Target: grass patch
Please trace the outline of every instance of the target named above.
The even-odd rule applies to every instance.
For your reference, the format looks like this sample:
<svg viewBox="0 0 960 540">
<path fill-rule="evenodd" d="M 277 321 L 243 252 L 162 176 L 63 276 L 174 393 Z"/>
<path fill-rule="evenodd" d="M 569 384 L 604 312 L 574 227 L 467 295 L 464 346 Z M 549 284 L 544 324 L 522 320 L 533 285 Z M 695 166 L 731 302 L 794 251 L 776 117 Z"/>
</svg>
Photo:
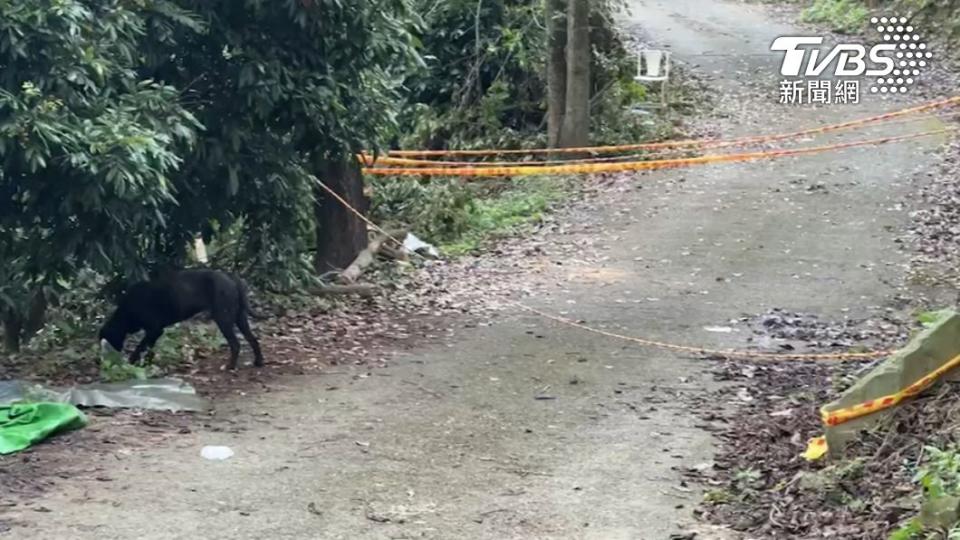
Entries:
<svg viewBox="0 0 960 540">
<path fill-rule="evenodd" d="M 801 21 L 811 23 L 824 24 L 829 26 L 831 30 L 842 33 L 854 33 L 860 31 L 864 28 L 870 11 L 857 0 L 815 0 L 811 6 L 802 11 Z"/>
<path fill-rule="evenodd" d="M 512 188 L 501 191 L 488 198 L 476 200 L 466 217 L 467 229 L 459 239 L 440 245 L 443 252 L 455 256 L 477 251 L 483 244 L 495 238 L 516 235 L 524 228 L 541 221 L 552 205 L 563 199 L 571 190 L 571 179 L 557 177 L 539 177 L 516 181 Z"/>
<path fill-rule="evenodd" d="M 392 225 L 400 224 L 410 228 L 412 232 L 437 245 L 446 255 L 457 256 L 478 250 L 484 243 L 499 237 L 516 235 L 526 227 L 541 221 L 551 207 L 573 192 L 574 177 L 551 176 L 522 178 L 507 180 L 485 180 L 481 182 L 465 182 L 454 179 L 437 179 L 418 182 L 407 178 L 382 179 L 373 182 L 372 212 L 378 221 Z"/>
</svg>

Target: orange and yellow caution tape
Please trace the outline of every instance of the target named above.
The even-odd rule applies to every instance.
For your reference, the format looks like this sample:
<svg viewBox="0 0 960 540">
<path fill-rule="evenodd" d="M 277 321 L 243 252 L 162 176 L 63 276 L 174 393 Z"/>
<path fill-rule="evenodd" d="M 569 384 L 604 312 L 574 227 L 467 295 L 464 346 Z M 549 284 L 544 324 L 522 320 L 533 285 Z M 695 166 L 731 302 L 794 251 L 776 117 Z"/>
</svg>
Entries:
<svg viewBox="0 0 960 540">
<path fill-rule="evenodd" d="M 708 147 L 737 146 L 758 142 L 768 142 L 854 128 L 895 118 L 952 106 L 960 103 L 960 95 L 887 113 L 835 124 L 780 134 L 750 136 L 730 140 L 716 139 L 693 139 L 647 143 L 566 148 L 502 149 L 462 150 L 401 150 L 388 152 L 388 156 L 402 158 L 452 156 L 530 155 L 539 154 L 590 153 L 597 154 L 685 147 Z"/>
<path fill-rule="evenodd" d="M 369 167 L 362 169 L 366 174 L 395 176 L 402 175 L 490 177 L 577 174 L 592 174 L 677 168 L 701 164 L 750 161 L 754 160 L 812 154 L 857 147 L 877 145 L 917 138 L 943 134 L 956 130 L 956 127 L 925 132 L 833 144 L 821 146 L 742 153 L 705 155 L 696 157 L 614 163 L 571 164 L 567 165 L 535 166 L 520 165 L 503 167 L 495 166 L 402 168 L 398 167 Z"/>
<path fill-rule="evenodd" d="M 417 167 L 466 167 L 479 166 L 483 167 L 502 166 L 536 166 L 587 163 L 596 163 L 637 160 L 645 158 L 675 154 L 684 150 L 663 150 L 611 156 L 571 159 L 542 160 L 504 161 L 464 161 L 430 160 L 390 157 L 392 156 L 372 156 L 368 154 L 359 154 L 357 157 L 361 164 L 367 167 L 389 165 Z M 692 152 L 696 149 L 691 149 L 686 152 Z"/>
<path fill-rule="evenodd" d="M 480 161 L 458 161 L 393 157 L 386 155 L 377 156 L 365 153 L 358 154 L 357 159 L 363 165 L 368 167 L 398 165 L 396 166 L 426 167 L 515 166 L 531 166 L 554 165 L 581 163 L 595 163 L 625 161 L 647 159 L 660 156 L 668 156 L 686 152 L 696 152 L 705 148 L 716 148 L 730 146 L 756 146 L 769 144 L 769 141 L 746 142 L 741 144 L 734 141 L 721 141 L 722 144 L 710 143 L 694 148 L 665 149 L 608 156 L 603 156 L 584 158 L 572 158 L 548 160 Z M 932 114 L 886 122 L 881 126 L 889 126 L 935 120 L 943 122 L 960 117 L 960 113 L 949 113 L 947 114 Z"/>
<path fill-rule="evenodd" d="M 932 372 L 902 390 L 898 392 L 849 407 L 828 412 L 821 410 L 821 416 L 824 424 L 830 426 L 836 426 L 873 413 L 896 406 L 903 401 L 919 394 L 930 386 L 938 379 L 956 367 L 960 365 L 960 355 L 957 355 Z"/>
<path fill-rule="evenodd" d="M 916 396 L 931 386 L 935 381 L 960 365 L 960 355 L 957 355 L 930 373 L 898 392 L 848 407 L 831 411 L 821 410 L 821 419 L 826 426 L 836 426 L 896 406 L 905 400 Z M 819 459 L 825 455 L 828 450 L 828 445 L 825 437 L 821 436 L 809 440 L 807 449 L 803 454 L 804 458 L 811 461 Z"/>
</svg>

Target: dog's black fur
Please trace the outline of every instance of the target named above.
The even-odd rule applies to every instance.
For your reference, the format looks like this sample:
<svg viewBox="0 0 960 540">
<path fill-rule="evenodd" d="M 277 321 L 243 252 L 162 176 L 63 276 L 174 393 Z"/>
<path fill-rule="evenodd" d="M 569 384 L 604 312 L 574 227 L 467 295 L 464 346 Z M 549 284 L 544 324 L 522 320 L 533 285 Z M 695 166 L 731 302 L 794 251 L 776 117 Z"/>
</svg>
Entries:
<svg viewBox="0 0 960 540">
<path fill-rule="evenodd" d="M 238 328 L 253 350 L 255 359 L 254 366 L 261 367 L 264 361 L 259 344 L 250 327 L 248 320 L 249 306 L 246 288 L 242 280 L 220 271 L 207 269 L 189 269 L 170 272 L 154 280 L 136 283 L 120 298 L 117 309 L 107 320 L 99 332 L 100 339 L 105 340 L 118 351 L 122 351 L 128 335 L 144 330 L 144 337 L 130 356 L 130 363 L 139 362 L 141 355 L 161 337 L 165 328 L 202 312 L 209 312 L 228 342 L 231 351 L 230 370 L 237 367 L 240 344 L 235 334 L 234 327 Z"/>
</svg>

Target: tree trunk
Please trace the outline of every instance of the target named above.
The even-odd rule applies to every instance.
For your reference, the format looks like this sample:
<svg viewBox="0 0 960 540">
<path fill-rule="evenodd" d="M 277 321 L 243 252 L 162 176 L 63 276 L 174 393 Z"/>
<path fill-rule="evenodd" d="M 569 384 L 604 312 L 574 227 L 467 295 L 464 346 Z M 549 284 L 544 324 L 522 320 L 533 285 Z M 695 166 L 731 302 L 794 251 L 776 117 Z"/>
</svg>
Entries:
<svg viewBox="0 0 960 540">
<path fill-rule="evenodd" d="M 367 231 L 365 223 L 320 187 L 314 187 L 316 201 L 314 205 L 316 239 L 315 270 L 320 273 L 346 268 L 367 245 Z M 354 161 L 320 161 L 317 166 L 317 177 L 352 206 L 366 215 L 368 203 L 363 194 L 363 182 L 358 163 Z"/>
<path fill-rule="evenodd" d="M 547 134 L 549 147 L 557 147 L 564 115 L 566 88 L 566 53 L 565 49 L 567 41 L 566 0 L 545 0 L 544 6 L 547 34 L 547 72 L 546 77 L 548 89 L 547 104 Z"/>
<path fill-rule="evenodd" d="M 4 343 L 5 351 L 9 353 L 16 353 L 20 351 L 22 327 L 23 320 L 18 313 L 12 309 L 8 309 L 3 312 Z"/>
<path fill-rule="evenodd" d="M 22 342 L 27 343 L 44 327 L 46 320 L 46 312 L 48 304 L 46 296 L 42 290 L 38 290 L 32 297 L 28 310 L 27 317 L 23 324 L 22 333 Z"/>
<path fill-rule="evenodd" d="M 559 142 L 562 147 L 588 146 L 590 138 L 590 79 L 591 49 L 589 21 L 590 9 L 589 0 L 569 0 L 567 15 L 567 65 L 565 107 Z"/>
</svg>

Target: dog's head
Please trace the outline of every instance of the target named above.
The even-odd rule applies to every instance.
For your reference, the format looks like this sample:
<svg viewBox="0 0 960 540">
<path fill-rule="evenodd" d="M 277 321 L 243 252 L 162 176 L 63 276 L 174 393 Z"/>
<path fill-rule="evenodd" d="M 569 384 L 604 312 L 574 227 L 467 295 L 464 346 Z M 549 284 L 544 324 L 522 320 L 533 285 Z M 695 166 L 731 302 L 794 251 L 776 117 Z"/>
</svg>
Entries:
<svg viewBox="0 0 960 540">
<path fill-rule="evenodd" d="M 112 349 L 117 352 L 122 352 L 123 350 L 127 335 L 130 333 L 121 319 L 114 314 L 105 323 L 101 328 L 98 335 L 102 349 Z M 107 350 L 102 351 L 107 353 Z"/>
</svg>

